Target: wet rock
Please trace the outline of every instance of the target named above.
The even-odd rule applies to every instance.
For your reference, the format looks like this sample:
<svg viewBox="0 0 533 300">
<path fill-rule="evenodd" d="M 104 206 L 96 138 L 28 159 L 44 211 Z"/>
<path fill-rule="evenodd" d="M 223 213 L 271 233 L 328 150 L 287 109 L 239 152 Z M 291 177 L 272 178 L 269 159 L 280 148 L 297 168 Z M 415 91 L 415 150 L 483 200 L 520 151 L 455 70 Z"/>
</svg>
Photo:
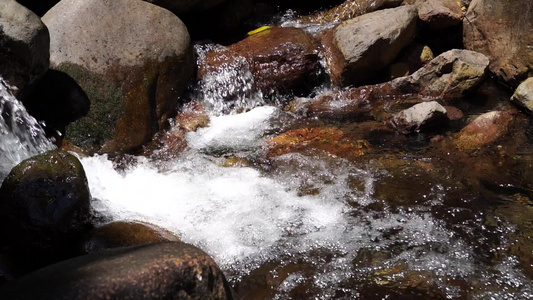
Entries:
<svg viewBox="0 0 533 300">
<path fill-rule="evenodd" d="M 281 92 L 308 90 L 313 87 L 317 80 L 317 74 L 319 65 L 318 58 L 318 44 L 311 35 L 299 28 L 272 28 L 253 35 L 226 48 L 219 48 L 207 53 L 204 62 L 199 66 L 198 78 L 208 84 L 214 80 L 215 88 L 225 90 L 220 95 L 224 98 L 234 98 L 239 89 L 232 90 L 230 84 L 226 83 L 227 76 L 248 70 L 252 76 L 252 90 L 260 90 L 267 94 L 274 91 Z M 229 79 L 234 81 L 234 77 Z"/>
<path fill-rule="evenodd" d="M 76 145 L 95 151 L 106 153 L 127 152 L 138 147 L 151 139 L 154 133 L 168 125 L 166 120 L 174 114 L 179 101 L 179 96 L 183 91 L 193 70 L 192 51 L 186 26 L 173 14 L 167 10 L 145 2 L 121 0 L 115 1 L 98 0 L 81 2 L 75 1 L 63 1 L 54 6 L 42 19 L 50 30 L 51 40 L 50 58 L 51 68 L 64 72 L 75 79 L 87 94 L 91 102 L 88 115 L 68 126 L 66 130 L 66 138 Z"/>
<path fill-rule="evenodd" d="M 94 229 L 89 233 L 83 244 L 83 250 L 85 253 L 89 253 L 106 249 L 139 245 L 150 243 L 162 242 L 179 241 L 179 238 L 170 232 L 151 224 L 145 223 L 116 221 Z"/>
<path fill-rule="evenodd" d="M 531 15 L 533 11 L 533 3 L 528 0 L 507 1 L 493 0 L 473 0 L 463 21 L 463 39 L 465 48 L 483 53 L 490 59 L 490 71 L 509 84 L 516 86 L 521 81 L 532 74 L 533 66 L 533 50 L 531 46 L 533 42 L 533 34 L 531 30 L 533 26 L 533 19 Z"/>
<path fill-rule="evenodd" d="M 268 142 L 268 153 L 269 157 L 282 155 L 287 153 L 296 152 L 310 155 L 316 153 L 316 151 L 323 151 L 341 157 L 358 157 L 363 155 L 370 150 L 370 146 L 367 141 L 351 139 L 350 134 L 338 128 L 330 126 L 331 127 L 323 127 L 307 128 L 292 130 L 281 134 L 275 137 Z"/>
<path fill-rule="evenodd" d="M 445 107 L 447 113 L 446 114 L 449 120 L 454 121 L 460 120 L 464 118 L 464 113 L 459 109 L 453 106 L 444 106 L 444 109 Z"/>
<path fill-rule="evenodd" d="M 153 4 L 167 9 L 179 16 L 182 16 L 188 13 L 198 11 L 202 11 L 213 7 L 227 0 L 142 0 Z"/>
<path fill-rule="evenodd" d="M 402 49 L 409 44 L 414 36 L 416 29 L 417 12 L 415 6 L 408 5 L 396 8 L 382 10 L 360 16 L 342 23 L 333 29 L 325 32 L 322 36 L 322 42 L 325 48 L 325 56 L 333 83 L 342 86 L 351 85 L 368 79 L 391 63 Z"/>
<path fill-rule="evenodd" d="M 16 87 L 12 92 L 20 99 L 24 99 L 31 89 L 32 85 L 36 83 L 43 75 L 47 71 L 49 64 L 49 50 L 50 38 L 48 30 L 38 16 L 14 0 L 4 0 L 0 5 L 0 62 L 0 75 L 8 84 Z"/>
<path fill-rule="evenodd" d="M 511 101 L 512 101 L 529 113 L 533 113 L 533 77 L 530 77 L 520 84 L 513 95 L 512 94 Z"/>
<path fill-rule="evenodd" d="M 85 299 L 89 300 L 104 299 L 233 299 L 232 292 L 223 274 L 213 260 L 206 253 L 191 245 L 178 242 L 167 242 L 100 251 L 61 262 L 36 271 L 0 288 L 0 298 L 17 300 L 36 299 Z"/>
<path fill-rule="evenodd" d="M 51 151 L 26 160 L 14 167 L 0 188 L 0 224 L 5 241 L 16 250 L 16 255 L 22 259 L 29 268 L 36 267 L 70 257 L 73 251 L 72 243 L 77 240 L 78 236 L 89 228 L 90 208 L 90 194 L 85 173 L 81 164 L 77 158 L 67 152 L 61 151 Z"/>
<path fill-rule="evenodd" d="M 297 99 L 290 103 L 286 109 L 295 113 L 324 118 L 330 118 L 337 119 L 348 118 L 360 120 L 364 119 L 387 120 L 394 114 L 413 105 L 421 102 L 438 99 L 445 102 L 455 99 L 459 99 L 475 90 L 483 80 L 488 63 L 488 59 L 482 54 L 466 50 L 451 50 L 438 56 L 427 65 L 410 76 L 403 77 L 381 84 L 350 88 L 335 92 L 327 92 L 314 99 Z"/>
<path fill-rule="evenodd" d="M 364 14 L 386 8 L 392 8 L 400 5 L 403 0 L 379 0 L 375 1 L 369 0 L 349 0 L 333 8 L 300 18 L 298 21 L 305 24 L 310 23 L 321 23 L 340 22 L 348 20 Z"/>
<path fill-rule="evenodd" d="M 439 124 L 448 120 L 446 109 L 436 101 L 420 103 L 395 115 L 391 120 L 391 125 L 403 134 L 417 132 L 432 125 Z"/>
<path fill-rule="evenodd" d="M 507 111 L 492 111 L 479 116 L 460 131 L 455 139 L 455 145 L 461 149 L 471 151 L 481 149 L 495 142 L 507 134 L 511 124 L 515 118 L 516 112 L 515 110 L 509 110 Z"/>
<path fill-rule="evenodd" d="M 461 7 L 455 0 L 421 0 L 417 1 L 418 11 L 418 16 L 423 22 L 427 23 L 430 28 L 434 30 L 438 30 L 457 25 L 462 22 L 463 14 Z"/>
</svg>

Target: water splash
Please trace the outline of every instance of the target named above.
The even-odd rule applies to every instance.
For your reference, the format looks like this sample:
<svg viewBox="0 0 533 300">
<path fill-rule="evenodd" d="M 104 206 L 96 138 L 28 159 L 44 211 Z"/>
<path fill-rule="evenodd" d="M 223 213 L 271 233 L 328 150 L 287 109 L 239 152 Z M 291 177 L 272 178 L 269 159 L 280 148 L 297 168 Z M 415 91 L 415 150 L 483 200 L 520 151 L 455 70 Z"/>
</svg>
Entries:
<svg viewBox="0 0 533 300">
<path fill-rule="evenodd" d="M 44 131 L 41 126 L 33 117 L 29 115 L 21 102 L 17 100 L 11 92 L 7 83 L 0 77 L 0 182 L 2 182 L 12 168 L 22 160 L 54 148 L 54 146 L 46 137 Z"/>
</svg>

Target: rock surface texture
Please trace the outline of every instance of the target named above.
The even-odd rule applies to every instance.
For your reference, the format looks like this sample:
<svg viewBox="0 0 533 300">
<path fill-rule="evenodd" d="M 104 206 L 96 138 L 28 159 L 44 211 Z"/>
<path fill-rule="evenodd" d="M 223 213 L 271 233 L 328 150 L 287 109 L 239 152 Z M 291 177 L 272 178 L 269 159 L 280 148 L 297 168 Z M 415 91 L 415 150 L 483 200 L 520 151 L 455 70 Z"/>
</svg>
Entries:
<svg viewBox="0 0 533 300">
<path fill-rule="evenodd" d="M 133 299 L 233 299 L 232 292 L 223 274 L 215 263 L 206 253 L 191 245 L 178 242 L 168 242 L 101 251 L 71 259 L 39 270 L 0 288 L 0 298 L 17 300 L 44 299 L 70 300 Z"/>
<path fill-rule="evenodd" d="M 0 4 L 0 62 L 0 75 L 11 85 L 15 86 L 17 90 L 12 91 L 20 99 L 24 97 L 26 93 L 25 88 L 37 82 L 40 77 L 47 71 L 49 64 L 49 50 L 50 38 L 48 30 L 38 16 L 14 0 L 3 0 Z"/>
<path fill-rule="evenodd" d="M 416 7 L 411 5 L 382 10 L 360 16 L 344 22 L 322 35 L 322 42 L 325 48 L 325 55 L 333 83 L 342 86 L 351 85 L 372 77 L 392 62 L 401 50 L 410 43 L 416 31 L 417 11 Z"/>
<path fill-rule="evenodd" d="M 533 111 L 533 77 L 530 77 L 520 84 L 511 98 L 511 100 L 518 105 L 526 110 L 527 112 L 532 113 Z"/>
<path fill-rule="evenodd" d="M 167 10 L 143 1 L 119 0 L 97 0 L 93 1 L 63 0 L 50 10 L 42 19 L 50 30 L 51 40 L 50 58 L 51 68 L 67 73 L 79 83 L 91 100 L 89 115 L 67 126 L 66 137 L 78 146 L 105 153 L 126 152 L 139 147 L 150 139 L 155 132 L 167 125 L 167 119 L 173 115 L 179 102 L 179 97 L 186 85 L 193 71 L 192 51 L 186 26 L 173 14 Z"/>
<path fill-rule="evenodd" d="M 391 121 L 392 126 L 402 133 L 406 134 L 414 132 L 418 132 L 422 129 L 436 123 L 447 120 L 447 112 L 445 108 L 436 101 L 431 101 L 418 104 L 395 115 Z"/>
<path fill-rule="evenodd" d="M 490 71 L 509 84 L 515 86 L 533 72 L 533 30 L 533 2 L 529 0 L 504 1 L 500 0 L 473 0 L 463 21 L 463 37 L 465 48 L 483 53 L 490 59 Z"/>
<path fill-rule="evenodd" d="M 438 30 L 460 24 L 462 20 L 463 16 L 461 8 L 457 1 L 451 0 L 420 0 L 416 2 L 418 9 L 418 14 L 420 19 L 427 24 L 431 29 Z"/>
</svg>

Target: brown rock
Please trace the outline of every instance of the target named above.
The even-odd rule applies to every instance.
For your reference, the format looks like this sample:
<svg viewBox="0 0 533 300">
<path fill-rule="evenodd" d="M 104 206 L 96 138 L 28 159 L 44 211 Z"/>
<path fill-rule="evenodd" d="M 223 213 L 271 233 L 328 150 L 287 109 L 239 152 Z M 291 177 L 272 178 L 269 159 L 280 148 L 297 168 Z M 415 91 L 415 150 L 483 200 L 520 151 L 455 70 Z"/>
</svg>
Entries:
<svg viewBox="0 0 533 300">
<path fill-rule="evenodd" d="M 317 150 L 326 152 L 341 157 L 356 157 L 364 155 L 370 149 L 370 145 L 364 140 L 355 140 L 350 138 L 349 134 L 338 128 L 334 127 L 316 127 L 314 128 L 306 128 L 288 131 L 275 137 L 268 142 L 268 155 L 272 157 L 282 155 L 288 153 L 295 152 L 307 154 L 311 154 Z"/>
<path fill-rule="evenodd" d="M 495 142 L 508 133 L 508 129 L 515 118 L 516 110 L 509 110 L 507 111 L 492 111 L 479 116 L 460 131 L 455 138 L 455 145 L 463 150 L 469 150 L 469 151 L 481 149 Z"/>
<path fill-rule="evenodd" d="M 423 0 L 417 2 L 418 10 L 418 14 L 420 19 L 428 24 L 431 29 L 438 30 L 457 25 L 462 22 L 463 14 L 460 6 L 457 1 L 451 0 Z"/>
<path fill-rule="evenodd" d="M 46 267 L 0 287 L 0 298 L 24 300 L 37 299 L 75 300 L 130 299 L 233 299 L 233 293 L 223 274 L 213 259 L 201 250 L 189 244 L 178 242 L 166 242 L 106 250 L 81 256 Z"/>
<path fill-rule="evenodd" d="M 497 0 L 473 0 L 463 21 L 463 39 L 465 48 L 483 53 L 490 59 L 490 71 L 509 84 L 515 86 L 527 77 L 532 75 L 533 65 L 533 24 L 533 2 L 526 0 L 505 1 Z"/>
<path fill-rule="evenodd" d="M 151 224 L 146 223 L 124 222 L 119 221 L 117 222 L 112 222 L 92 230 L 85 241 L 83 247 L 84 253 L 89 253 L 106 249 L 139 245 L 150 243 L 162 242 L 179 241 L 179 238 L 170 232 Z"/>
<path fill-rule="evenodd" d="M 272 28 L 251 36 L 226 48 L 219 48 L 207 53 L 204 62 L 199 65 L 198 78 L 205 81 L 224 73 L 231 74 L 248 70 L 253 74 L 253 90 L 261 90 L 267 93 L 274 91 L 284 92 L 311 88 L 316 79 L 318 64 L 318 44 L 311 35 L 298 28 Z M 223 97 L 228 98 L 235 97 L 236 91 L 228 90 L 219 94 Z M 221 89 L 228 89 L 225 76 L 217 85 Z"/>
</svg>

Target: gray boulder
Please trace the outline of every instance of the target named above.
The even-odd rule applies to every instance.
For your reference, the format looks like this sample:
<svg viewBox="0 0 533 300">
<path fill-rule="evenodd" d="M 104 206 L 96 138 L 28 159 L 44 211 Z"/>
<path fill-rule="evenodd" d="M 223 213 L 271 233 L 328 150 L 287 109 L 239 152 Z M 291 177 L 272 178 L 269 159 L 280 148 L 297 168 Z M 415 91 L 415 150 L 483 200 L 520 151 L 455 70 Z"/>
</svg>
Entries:
<svg viewBox="0 0 533 300">
<path fill-rule="evenodd" d="M 451 0 L 419 0 L 417 2 L 419 19 L 423 21 L 428 24 L 431 29 L 438 30 L 446 28 L 451 26 L 458 25 L 462 22 L 463 14 L 461 6 L 457 4 L 457 1 Z"/>
<path fill-rule="evenodd" d="M 512 94 L 511 100 L 518 105 L 523 108 L 529 113 L 533 113 L 533 77 L 530 77 L 520 84 L 513 95 Z"/>
<path fill-rule="evenodd" d="M 410 43 L 416 31 L 417 9 L 412 5 L 382 10 L 366 14 L 344 22 L 322 35 L 322 43 L 324 44 L 326 60 L 331 74 L 332 80 L 336 85 L 344 86 L 354 84 L 373 76 L 377 72 L 381 70 L 391 63 L 402 49 Z"/>
<path fill-rule="evenodd" d="M 87 94 L 91 103 L 88 115 L 66 127 L 66 139 L 75 144 L 88 150 L 106 153 L 125 152 L 135 149 L 151 139 L 154 133 L 167 125 L 167 119 L 174 115 L 179 102 L 179 98 L 193 72 L 193 56 L 188 31 L 180 19 L 167 10 L 143 1 L 115 0 L 96 0 L 92 1 L 74 0 L 63 0 L 51 9 L 43 18 L 51 33 L 51 50 L 50 63 L 52 68 L 66 73 L 75 79 Z"/>
<path fill-rule="evenodd" d="M 533 75 L 533 20 L 533 2 L 529 0 L 516 0 L 512 1 L 494 0 L 473 0 L 463 21 L 463 41 L 466 49 L 473 50 L 485 54 L 490 60 L 490 71 L 509 84 L 515 86 L 529 76 Z"/>
<path fill-rule="evenodd" d="M 391 125 L 403 134 L 418 132 L 423 129 L 448 120 L 446 109 L 436 101 L 430 101 L 417 104 L 395 115 L 391 120 Z"/>
<path fill-rule="evenodd" d="M 66 300 L 141 299 L 207 299 L 233 299 L 232 292 L 223 274 L 214 261 L 203 251 L 191 245 L 179 242 L 166 242 L 100 251 L 58 263 L 29 274 L 13 282 L 0 287 L 0 299 L 24 300 L 43 299 Z"/>
<path fill-rule="evenodd" d="M 0 76 L 4 78 L 9 84 L 15 86 L 17 90 L 11 91 L 20 99 L 24 98 L 31 88 L 47 70 L 49 65 L 49 49 L 50 39 L 48 30 L 38 16 L 14 0 L 3 0 L 0 4 L 0 62 Z"/>
</svg>

